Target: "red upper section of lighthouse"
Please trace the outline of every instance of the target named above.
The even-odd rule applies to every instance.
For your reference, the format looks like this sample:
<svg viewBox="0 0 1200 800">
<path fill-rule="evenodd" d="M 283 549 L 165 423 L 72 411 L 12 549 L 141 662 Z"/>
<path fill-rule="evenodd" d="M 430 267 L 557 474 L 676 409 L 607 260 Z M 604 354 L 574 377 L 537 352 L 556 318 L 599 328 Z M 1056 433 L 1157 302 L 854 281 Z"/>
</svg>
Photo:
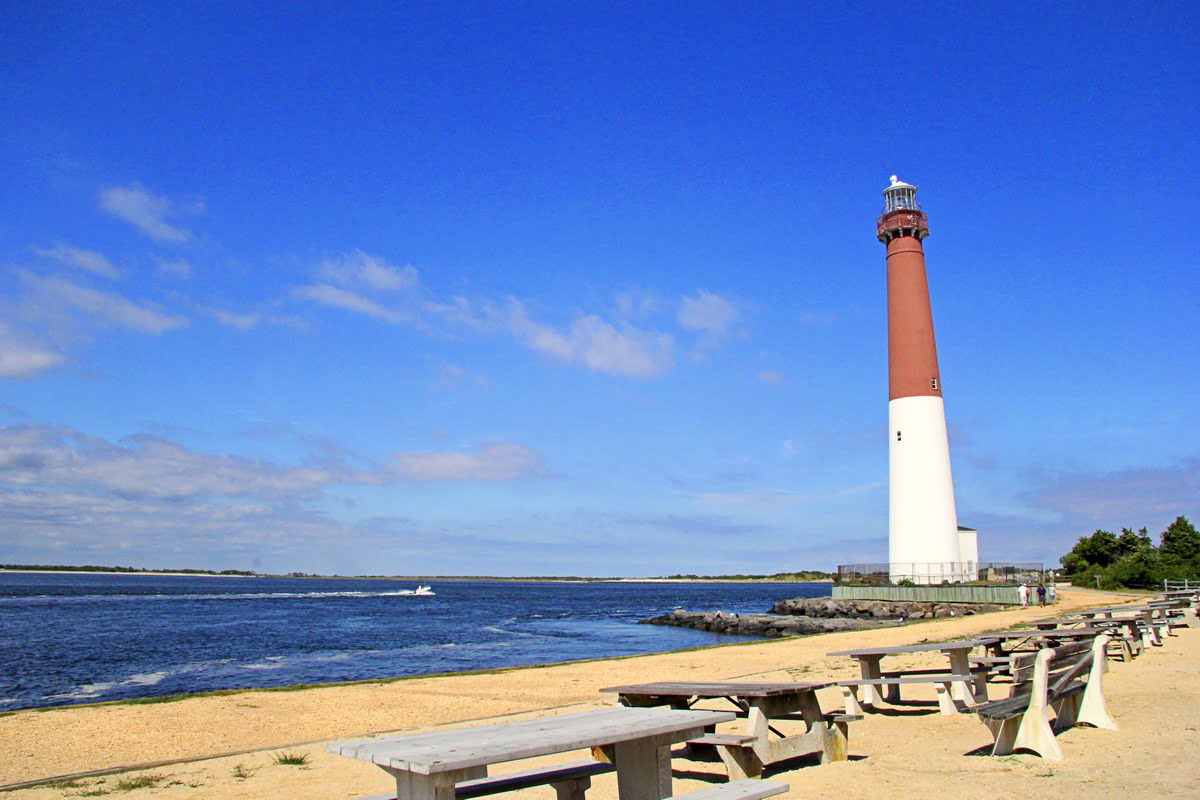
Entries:
<svg viewBox="0 0 1200 800">
<path fill-rule="evenodd" d="M 914 236 L 921 241 L 929 235 L 927 215 L 923 211 L 910 209 L 898 209 L 885 214 L 877 220 L 877 238 L 882 242 L 886 243 L 899 236 Z"/>
<path fill-rule="evenodd" d="M 889 376 L 889 395 L 892 400 L 910 397 L 942 397 L 942 390 L 922 242 L 929 232 L 926 216 L 915 201 L 916 186 L 901 182 L 892 175 L 892 185 L 885 190 L 885 209 L 877 224 L 878 239 L 887 244 Z"/>
</svg>

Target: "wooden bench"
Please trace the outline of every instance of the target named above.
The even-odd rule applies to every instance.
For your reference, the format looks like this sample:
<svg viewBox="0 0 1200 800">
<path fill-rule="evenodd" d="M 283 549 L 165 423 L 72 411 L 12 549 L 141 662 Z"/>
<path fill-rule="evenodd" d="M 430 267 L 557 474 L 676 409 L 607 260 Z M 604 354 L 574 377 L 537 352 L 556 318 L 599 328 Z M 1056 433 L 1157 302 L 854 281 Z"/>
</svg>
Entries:
<svg viewBox="0 0 1200 800">
<path fill-rule="evenodd" d="M 1055 730 L 1065 730 L 1077 724 L 1085 724 L 1100 728 L 1117 729 L 1106 709 L 1103 694 L 1103 674 L 1109 636 L 1102 634 L 1090 642 L 1081 642 L 1041 650 L 1035 654 L 1014 656 L 1012 664 L 1013 687 L 1009 698 L 979 705 L 968 710 L 978 715 L 994 736 L 993 755 L 1007 755 L 1018 749 L 1029 750 L 1044 758 L 1060 761 L 1064 756 L 1055 736 Z M 1056 714 L 1053 727 L 1050 720 L 1051 708 Z"/>
<path fill-rule="evenodd" d="M 885 673 L 881 678 L 847 680 L 839 681 L 838 686 L 842 689 L 847 714 L 858 716 L 864 714 L 864 709 L 873 707 L 860 701 L 858 691 L 860 687 L 867 686 L 896 688 L 896 693 L 889 695 L 888 699 L 891 703 L 899 699 L 899 687 L 904 685 L 919 684 L 933 684 L 936 691 L 939 709 L 942 714 L 951 715 L 959 713 L 959 705 L 952 696 L 952 687 L 957 683 L 971 683 L 976 697 L 986 702 L 986 682 L 980 678 L 987 674 L 979 669 L 973 669 L 973 675 L 960 675 L 942 672 L 918 671 Z"/>
<path fill-rule="evenodd" d="M 464 800 L 544 785 L 553 786 L 559 800 L 582 800 L 593 776 L 615 771 L 614 764 L 598 761 L 582 761 L 465 781 L 455 785 L 455 800 Z M 364 797 L 356 800 L 396 800 L 396 792 L 392 792 Z"/>
<path fill-rule="evenodd" d="M 552 785 L 558 792 L 558 797 L 563 798 L 564 781 L 571 782 L 579 794 L 568 795 L 582 800 L 584 790 L 590 786 L 590 776 L 615 770 L 611 764 L 587 761 L 539 770 L 534 770 L 468 781 L 458 784 L 455 789 L 456 798 L 464 799 L 528 788 L 540 785 Z M 681 796 L 691 800 L 760 800 L 786 792 L 789 788 L 787 784 L 755 779 L 743 779 L 687 793 Z M 396 800 L 397 795 L 395 791 L 355 799 L 360 800 Z"/>
</svg>

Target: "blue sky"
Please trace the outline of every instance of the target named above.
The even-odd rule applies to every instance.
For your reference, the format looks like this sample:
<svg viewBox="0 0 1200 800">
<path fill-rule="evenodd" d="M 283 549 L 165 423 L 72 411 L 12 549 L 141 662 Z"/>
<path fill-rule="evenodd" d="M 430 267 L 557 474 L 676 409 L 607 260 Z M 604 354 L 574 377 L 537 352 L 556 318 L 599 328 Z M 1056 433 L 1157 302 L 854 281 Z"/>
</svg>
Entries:
<svg viewBox="0 0 1200 800">
<path fill-rule="evenodd" d="M 934 232 L 926 244 L 961 523 L 979 528 L 983 559 L 1052 561 L 1095 527 L 1163 527 L 1178 514 L 1200 515 L 1200 356 L 1193 313 L 1200 275 L 1196 235 L 1199 23 L 1196 4 L 992 7 L 928 2 L 899 17 L 890 6 L 708 3 L 304 4 L 300 8 L 202 3 L 13 3 L 0 15 L 0 421 L 0 561 L 378 574 L 627 575 L 780 571 L 886 559 L 887 401 L 884 252 L 873 231 L 889 174 L 917 183 Z"/>
</svg>

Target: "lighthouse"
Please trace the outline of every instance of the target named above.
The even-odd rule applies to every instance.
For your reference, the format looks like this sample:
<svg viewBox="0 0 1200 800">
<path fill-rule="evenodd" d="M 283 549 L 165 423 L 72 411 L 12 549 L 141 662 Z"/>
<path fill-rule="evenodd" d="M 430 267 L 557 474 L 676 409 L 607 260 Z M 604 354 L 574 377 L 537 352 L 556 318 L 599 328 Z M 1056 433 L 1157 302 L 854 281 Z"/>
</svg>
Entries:
<svg viewBox="0 0 1200 800">
<path fill-rule="evenodd" d="M 971 579 L 977 557 L 973 531 L 958 526 L 943 397 L 943 383 L 939 368 L 922 241 L 929 235 L 927 216 L 916 201 L 917 187 L 892 176 L 890 185 L 884 191 L 884 210 L 877 223 L 878 240 L 886 245 L 889 372 L 889 569 L 892 582 L 908 579 L 920 584 Z"/>
</svg>

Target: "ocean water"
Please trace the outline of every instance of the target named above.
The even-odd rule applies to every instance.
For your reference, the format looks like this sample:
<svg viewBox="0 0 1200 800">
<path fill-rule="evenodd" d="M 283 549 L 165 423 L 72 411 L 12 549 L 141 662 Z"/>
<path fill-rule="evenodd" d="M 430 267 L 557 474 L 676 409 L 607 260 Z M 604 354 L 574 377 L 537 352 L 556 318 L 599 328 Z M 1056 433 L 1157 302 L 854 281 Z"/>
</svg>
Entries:
<svg viewBox="0 0 1200 800">
<path fill-rule="evenodd" d="M 746 638 L 659 626 L 636 625 L 638 620 L 679 608 L 747 613 L 767 611 L 772 603 L 785 598 L 829 594 L 829 584 L 431 582 L 436 597 L 399 595 L 416 584 L 365 580 L 26 573 L 0 572 L 0 711 L 213 690 L 384 678 L 658 652 L 736 641 Z"/>
</svg>

